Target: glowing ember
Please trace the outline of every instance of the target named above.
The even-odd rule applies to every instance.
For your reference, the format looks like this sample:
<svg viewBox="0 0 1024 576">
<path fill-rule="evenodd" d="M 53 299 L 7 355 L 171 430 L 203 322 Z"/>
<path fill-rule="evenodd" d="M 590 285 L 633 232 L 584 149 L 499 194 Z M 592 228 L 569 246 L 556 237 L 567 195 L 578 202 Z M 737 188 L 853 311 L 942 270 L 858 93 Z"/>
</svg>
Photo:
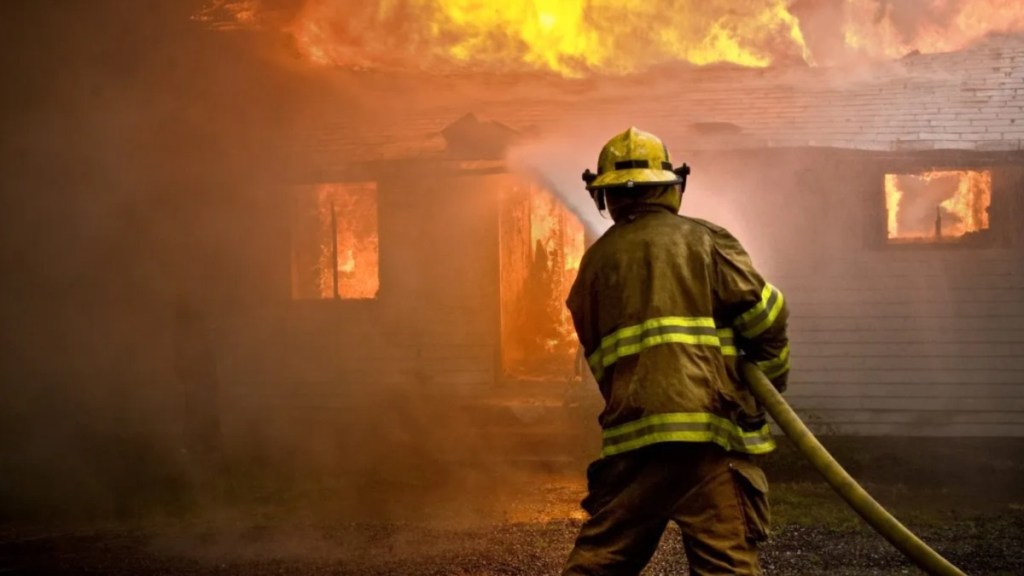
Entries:
<svg viewBox="0 0 1024 576">
<path fill-rule="evenodd" d="M 520 185 L 506 191 L 503 200 L 500 232 L 502 339 L 503 364 L 506 371 L 518 375 L 570 375 L 577 348 L 572 322 L 564 303 L 577 272 L 584 249 L 583 226 L 550 193 L 534 185 Z"/>
<path fill-rule="evenodd" d="M 216 29 L 227 30 L 256 27 L 259 20 L 258 16 L 262 11 L 261 3 L 257 0 L 212 0 L 203 8 L 192 16 L 193 20 L 207 24 Z"/>
<path fill-rule="evenodd" d="M 393 0 L 370 2 L 351 0 L 296 0 L 297 8 L 287 13 L 271 0 L 211 0 L 194 18 L 214 28 L 279 28 L 291 35 L 300 54 L 313 63 L 353 68 L 516 71 L 547 70 L 570 76 L 630 73 L 668 62 L 688 62 L 699 65 L 723 62 L 756 67 L 801 60 L 813 65 L 842 62 L 855 57 L 896 58 L 915 50 L 925 53 L 956 51 L 991 33 L 1024 31 L 1024 3 L 1001 0 L 918 0 L 903 2 L 884 0 L 837 0 L 830 2 L 793 2 L 789 0 L 628 0 L 612 3 L 593 0 Z"/>
<path fill-rule="evenodd" d="M 959 238 L 965 235 L 989 229 L 988 208 L 991 201 L 992 176 L 990 171 L 959 171 L 936 171 L 919 174 L 886 174 L 885 179 L 886 207 L 888 214 L 887 232 L 890 240 L 927 240 L 934 241 Z"/>
<path fill-rule="evenodd" d="M 293 232 L 293 298 L 319 298 L 368 299 L 376 297 L 379 286 L 377 208 L 377 191 L 374 183 L 345 183 L 341 184 L 322 184 L 303 190 L 298 197 L 300 208 Z"/>
</svg>

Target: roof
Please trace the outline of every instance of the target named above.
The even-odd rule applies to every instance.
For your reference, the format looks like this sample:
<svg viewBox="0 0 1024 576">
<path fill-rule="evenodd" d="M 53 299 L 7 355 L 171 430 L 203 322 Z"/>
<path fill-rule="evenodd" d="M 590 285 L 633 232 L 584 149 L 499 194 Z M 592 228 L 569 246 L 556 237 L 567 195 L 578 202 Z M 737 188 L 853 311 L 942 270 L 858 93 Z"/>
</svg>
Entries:
<svg viewBox="0 0 1024 576">
<path fill-rule="evenodd" d="M 489 74 L 437 75 L 409 73 L 333 71 L 332 86 L 307 113 L 301 135 L 305 157 L 319 169 L 333 169 L 348 163 L 439 154 L 444 151 L 443 129 L 470 111 L 530 134 L 551 135 L 587 131 L 608 135 L 632 124 L 661 135 L 674 149 L 705 150 L 812 146 L 877 151 L 935 150 L 1024 151 L 1024 34 L 991 36 L 963 51 L 939 54 L 912 54 L 898 60 L 829 68 L 779 67 L 756 69 L 722 66 L 700 68 L 675 65 L 628 77 L 567 79 L 538 74 L 493 75 Z M 332 105 L 344 93 L 345 105 Z"/>
</svg>

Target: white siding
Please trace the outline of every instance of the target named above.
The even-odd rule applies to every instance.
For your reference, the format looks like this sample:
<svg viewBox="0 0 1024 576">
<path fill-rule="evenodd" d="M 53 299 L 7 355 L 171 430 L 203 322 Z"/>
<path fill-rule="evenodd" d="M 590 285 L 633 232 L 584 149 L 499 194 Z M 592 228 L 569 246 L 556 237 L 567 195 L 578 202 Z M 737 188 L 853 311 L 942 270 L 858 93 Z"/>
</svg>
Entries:
<svg viewBox="0 0 1024 576">
<path fill-rule="evenodd" d="M 1024 284 L 1015 261 L 1021 254 L 1011 250 L 929 250 L 866 253 L 844 274 L 779 279 L 792 310 L 793 371 L 787 398 L 814 425 L 826 432 L 846 434 L 958 435 L 979 436 L 1024 435 Z"/>
</svg>

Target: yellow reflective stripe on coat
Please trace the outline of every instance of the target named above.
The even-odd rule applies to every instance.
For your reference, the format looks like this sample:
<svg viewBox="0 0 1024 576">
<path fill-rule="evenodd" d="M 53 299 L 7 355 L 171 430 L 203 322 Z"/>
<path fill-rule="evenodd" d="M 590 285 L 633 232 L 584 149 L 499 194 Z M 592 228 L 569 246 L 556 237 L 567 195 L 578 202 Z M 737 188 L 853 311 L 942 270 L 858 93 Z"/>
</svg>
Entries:
<svg viewBox="0 0 1024 576">
<path fill-rule="evenodd" d="M 722 338 L 728 337 L 728 347 L 732 354 L 736 354 L 731 329 L 719 329 L 711 317 L 691 317 L 667 316 L 648 320 L 642 323 L 620 329 L 603 338 L 599 349 L 588 356 L 588 363 L 596 379 L 600 380 L 606 368 L 621 358 L 636 354 L 648 348 L 662 344 L 675 343 L 723 347 Z M 728 352 L 723 348 L 723 354 Z"/>
<path fill-rule="evenodd" d="M 782 292 L 770 284 L 766 283 L 761 294 L 761 300 L 751 308 L 739 316 L 734 323 L 736 330 L 743 336 L 747 338 L 754 338 L 769 328 L 774 322 L 783 309 L 784 299 Z"/>
<path fill-rule="evenodd" d="M 730 328 L 717 328 L 717 334 L 722 354 L 726 356 L 738 356 L 738 350 L 735 345 L 735 338 L 734 331 Z"/>
<path fill-rule="evenodd" d="M 668 413 L 649 416 L 626 424 L 607 429 L 603 433 L 602 456 L 609 456 L 637 449 L 655 443 L 671 441 L 698 442 L 712 442 L 728 450 L 752 454 L 761 454 L 773 451 L 776 446 L 767 424 L 755 431 L 745 431 L 736 424 L 725 418 L 713 414 L 702 413 Z"/>
<path fill-rule="evenodd" d="M 754 363 L 764 373 L 767 378 L 772 379 L 776 378 L 787 372 L 790 368 L 790 349 L 788 343 L 778 357 Z"/>
</svg>

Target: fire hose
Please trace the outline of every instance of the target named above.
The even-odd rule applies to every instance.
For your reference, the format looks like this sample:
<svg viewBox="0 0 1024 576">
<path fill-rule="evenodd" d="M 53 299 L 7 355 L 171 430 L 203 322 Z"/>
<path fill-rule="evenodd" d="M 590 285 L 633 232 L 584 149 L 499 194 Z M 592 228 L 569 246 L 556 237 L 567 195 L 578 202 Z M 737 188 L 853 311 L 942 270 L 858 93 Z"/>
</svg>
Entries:
<svg viewBox="0 0 1024 576">
<path fill-rule="evenodd" d="M 932 549 L 895 518 L 852 478 L 821 444 L 760 370 L 750 363 L 743 363 L 742 369 L 746 381 L 754 395 L 786 435 L 840 496 L 876 531 L 919 567 L 930 574 L 938 576 L 965 576 L 963 572 Z"/>
</svg>

